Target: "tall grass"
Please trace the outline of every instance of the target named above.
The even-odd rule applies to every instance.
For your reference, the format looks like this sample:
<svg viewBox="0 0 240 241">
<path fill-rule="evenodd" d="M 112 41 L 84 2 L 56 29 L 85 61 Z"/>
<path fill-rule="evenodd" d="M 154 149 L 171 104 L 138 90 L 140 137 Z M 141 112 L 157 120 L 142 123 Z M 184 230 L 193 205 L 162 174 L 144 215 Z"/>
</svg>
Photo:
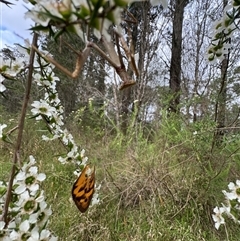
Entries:
<svg viewBox="0 0 240 241">
<path fill-rule="evenodd" d="M 22 157 L 27 159 L 28 155 L 33 154 L 38 162 L 40 170 L 46 173 L 47 178 L 43 188 L 47 196 L 47 200 L 52 206 L 53 212 L 50 225 L 52 229 L 61 241 L 84 240 L 102 240 L 106 241 L 133 240 L 174 241 L 207 240 L 218 241 L 226 240 L 226 231 L 231 241 L 239 240 L 240 228 L 229 220 L 227 227 L 216 231 L 211 217 L 212 209 L 221 202 L 223 197 L 220 190 L 225 189 L 229 181 L 233 181 L 238 178 L 240 170 L 239 162 L 240 152 L 238 148 L 240 141 L 238 136 L 227 138 L 223 146 L 212 148 L 214 128 L 214 123 L 208 122 L 193 124 L 189 126 L 179 124 L 177 120 L 167 118 L 161 122 L 161 128 L 151 132 L 151 137 L 144 137 L 142 126 L 129 131 L 126 137 L 121 134 L 113 135 L 105 131 L 99 134 L 99 127 L 96 138 L 94 131 L 88 132 L 71 122 L 71 131 L 75 134 L 76 142 L 85 149 L 91 163 L 96 166 L 96 175 L 97 183 L 102 185 L 100 193 L 101 204 L 90 208 L 84 215 L 79 212 L 71 199 L 71 189 L 75 178 L 73 174 L 75 167 L 71 164 L 63 165 L 57 161 L 57 156 L 65 151 L 58 141 L 50 144 L 42 141 L 43 127 L 32 120 L 27 120 L 24 136 L 24 141 L 22 149 Z M 1 143 L 0 178 L 7 180 L 7 175 L 10 169 L 11 157 L 11 144 Z"/>
</svg>

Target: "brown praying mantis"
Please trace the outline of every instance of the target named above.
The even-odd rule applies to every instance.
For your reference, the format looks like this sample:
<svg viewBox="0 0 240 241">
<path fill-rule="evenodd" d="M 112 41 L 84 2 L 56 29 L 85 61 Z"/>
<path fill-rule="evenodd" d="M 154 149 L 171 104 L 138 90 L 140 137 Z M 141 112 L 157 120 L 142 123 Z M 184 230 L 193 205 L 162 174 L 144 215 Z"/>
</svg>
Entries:
<svg viewBox="0 0 240 241">
<path fill-rule="evenodd" d="M 116 37 L 116 41 L 117 53 L 112 42 L 108 41 L 103 35 L 101 39 L 107 53 L 107 54 L 93 42 L 88 42 L 82 52 L 77 51 L 68 44 L 66 43 L 73 51 L 77 55 L 76 64 L 74 71 L 72 72 L 67 69 L 51 57 L 44 54 L 39 50 L 36 46 L 32 45 L 32 48 L 42 57 L 47 61 L 53 64 L 57 68 L 64 73 L 70 77 L 74 79 L 78 77 L 84 64 L 86 61 L 91 51 L 91 48 L 95 49 L 102 57 L 108 61 L 110 65 L 114 68 L 116 72 L 119 76 L 122 82 L 119 89 L 122 90 L 137 83 L 136 81 L 130 78 L 128 74 L 125 66 L 123 61 L 123 57 L 121 51 L 120 44 L 125 53 L 126 57 L 131 68 L 137 77 L 139 76 L 138 68 L 137 67 L 134 56 L 124 39 L 123 36 L 116 31 L 114 31 Z"/>
</svg>

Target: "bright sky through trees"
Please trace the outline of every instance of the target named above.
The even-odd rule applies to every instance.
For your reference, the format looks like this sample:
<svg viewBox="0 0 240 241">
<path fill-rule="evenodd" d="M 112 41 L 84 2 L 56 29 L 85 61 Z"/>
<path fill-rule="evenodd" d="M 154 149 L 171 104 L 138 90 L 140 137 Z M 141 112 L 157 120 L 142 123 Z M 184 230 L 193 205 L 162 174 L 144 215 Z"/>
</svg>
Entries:
<svg viewBox="0 0 240 241">
<path fill-rule="evenodd" d="M 7 45 L 12 45 L 15 43 L 23 43 L 23 39 L 29 38 L 30 34 L 29 28 L 30 28 L 33 23 L 30 19 L 25 19 L 24 16 L 26 11 L 27 13 L 27 4 L 23 1 L 13 1 L 11 2 L 15 4 L 8 7 L 7 5 L 0 3 L 0 49 L 4 48 Z"/>
</svg>

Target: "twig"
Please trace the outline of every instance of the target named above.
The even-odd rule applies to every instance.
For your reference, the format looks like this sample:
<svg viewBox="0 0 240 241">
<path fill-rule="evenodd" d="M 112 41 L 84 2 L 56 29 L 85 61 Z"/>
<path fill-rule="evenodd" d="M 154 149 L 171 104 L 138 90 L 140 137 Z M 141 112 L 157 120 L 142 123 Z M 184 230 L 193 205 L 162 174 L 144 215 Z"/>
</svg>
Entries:
<svg viewBox="0 0 240 241">
<path fill-rule="evenodd" d="M 28 102 L 29 101 L 32 82 L 33 66 L 34 61 L 35 51 L 32 47 L 31 49 L 29 61 L 29 69 L 28 74 L 26 91 L 24 99 L 18 126 L 19 128 L 16 144 L 14 152 L 12 168 L 8 185 L 6 197 L 4 205 L 3 212 L 1 219 L 5 222 L 5 226 L 7 226 L 8 218 L 7 219 L 8 214 L 8 210 L 11 199 L 11 193 L 13 185 L 13 182 L 15 175 L 17 164 L 20 166 L 21 165 L 20 154 L 20 149 L 22 141 L 22 137 L 23 133 L 25 119 L 27 110 Z M 37 33 L 34 33 L 32 43 L 35 47 L 37 45 L 38 35 Z"/>
</svg>

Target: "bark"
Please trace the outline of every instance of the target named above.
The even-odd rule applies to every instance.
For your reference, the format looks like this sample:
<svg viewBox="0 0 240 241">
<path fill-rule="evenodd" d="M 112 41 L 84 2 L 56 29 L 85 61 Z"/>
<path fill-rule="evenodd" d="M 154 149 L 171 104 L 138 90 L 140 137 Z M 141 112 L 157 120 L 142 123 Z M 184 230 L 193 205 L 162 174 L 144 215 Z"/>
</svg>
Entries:
<svg viewBox="0 0 240 241">
<path fill-rule="evenodd" d="M 184 9 L 188 2 L 188 0 L 176 0 L 175 3 L 175 7 L 173 19 L 173 23 L 172 44 L 171 58 L 170 69 L 170 93 L 172 97 L 171 99 L 170 106 L 170 112 L 177 113 L 179 113 L 180 96 L 181 92 L 181 64 L 182 42 L 182 31 L 183 27 Z"/>
<path fill-rule="evenodd" d="M 215 108 L 215 120 L 217 124 L 217 130 L 215 138 L 217 138 L 215 140 L 217 144 L 221 144 L 222 140 L 223 140 L 225 123 L 226 114 L 226 110 L 227 90 L 227 75 L 229 63 L 229 54 L 231 53 L 227 53 L 221 64 L 221 77 L 220 88 Z M 223 0 L 223 9 L 227 4 L 227 0 Z M 229 43 L 231 40 L 232 39 L 229 39 Z"/>
</svg>

